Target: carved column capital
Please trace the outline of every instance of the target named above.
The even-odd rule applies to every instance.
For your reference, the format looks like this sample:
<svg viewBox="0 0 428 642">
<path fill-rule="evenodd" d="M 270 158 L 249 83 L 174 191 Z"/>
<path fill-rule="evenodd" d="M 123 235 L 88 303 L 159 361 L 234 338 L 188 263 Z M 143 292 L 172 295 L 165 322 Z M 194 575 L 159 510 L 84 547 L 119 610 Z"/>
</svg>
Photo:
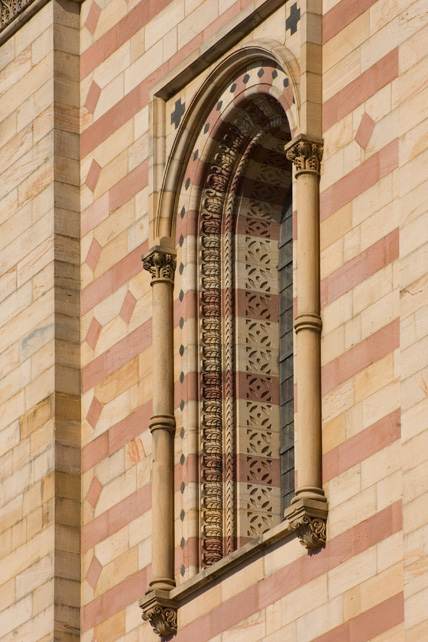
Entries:
<svg viewBox="0 0 428 642">
<path fill-rule="evenodd" d="M 143 266 L 145 270 L 149 271 L 152 276 L 151 284 L 160 281 L 168 281 L 172 283 L 174 282 L 174 276 L 176 265 L 176 253 L 172 248 L 167 250 L 160 246 L 155 246 L 142 256 Z"/>
<path fill-rule="evenodd" d="M 317 549 L 324 546 L 326 542 L 326 525 L 328 509 L 326 498 L 321 494 L 315 499 L 308 497 L 296 495 L 290 506 L 285 512 L 285 517 L 289 522 L 290 531 L 296 533 L 302 545 L 309 550 Z"/>
<path fill-rule="evenodd" d="M 296 172 L 296 176 L 302 173 L 314 173 L 319 176 L 320 172 L 320 168 L 323 150 L 323 144 L 321 140 L 317 139 L 312 139 L 303 134 L 302 133 L 285 146 L 286 158 L 295 164 Z"/>
<path fill-rule="evenodd" d="M 162 637 L 167 637 L 177 632 L 177 604 L 175 600 L 168 598 L 168 592 L 156 590 L 148 593 L 145 597 L 140 600 L 140 607 L 143 611 L 142 618 L 145 621 L 149 621 L 156 634 Z"/>
</svg>

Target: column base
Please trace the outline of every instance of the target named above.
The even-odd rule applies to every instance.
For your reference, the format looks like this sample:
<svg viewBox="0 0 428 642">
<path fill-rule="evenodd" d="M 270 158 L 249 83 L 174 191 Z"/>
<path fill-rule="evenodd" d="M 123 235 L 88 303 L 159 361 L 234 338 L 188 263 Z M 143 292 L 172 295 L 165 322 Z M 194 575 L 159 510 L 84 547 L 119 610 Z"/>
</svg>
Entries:
<svg viewBox="0 0 428 642">
<path fill-rule="evenodd" d="M 162 637 L 168 637 L 177 632 L 177 602 L 169 597 L 169 591 L 155 590 L 150 590 L 144 597 L 140 599 L 139 605 L 143 612 L 142 617 L 143 621 L 149 621 L 155 633 Z"/>
<path fill-rule="evenodd" d="M 302 545 L 309 550 L 313 550 L 325 546 L 326 540 L 326 525 L 328 510 L 328 504 L 322 489 L 310 488 L 312 489 L 299 489 L 293 499 L 291 504 L 285 511 L 284 516 L 289 522 L 291 531 L 296 533 Z"/>
</svg>

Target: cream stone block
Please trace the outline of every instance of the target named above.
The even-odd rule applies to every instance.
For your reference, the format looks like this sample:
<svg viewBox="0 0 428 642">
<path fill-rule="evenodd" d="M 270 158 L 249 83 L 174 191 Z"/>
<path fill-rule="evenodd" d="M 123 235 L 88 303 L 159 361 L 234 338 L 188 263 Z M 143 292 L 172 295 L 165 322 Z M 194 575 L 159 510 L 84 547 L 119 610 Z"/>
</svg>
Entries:
<svg viewBox="0 0 428 642">
<path fill-rule="evenodd" d="M 94 554 L 104 568 L 106 566 L 111 562 L 127 552 L 129 546 L 128 543 L 128 525 L 127 525 L 95 545 L 94 550 Z"/>
<path fill-rule="evenodd" d="M 20 107 L 22 100 L 22 96 L 30 96 L 46 82 L 52 76 L 53 54 L 48 54 L 23 77 L 11 87 L 8 91 L 3 94 L 0 106 L 0 121 Z M 18 121 L 19 123 L 19 114 Z"/>
<path fill-rule="evenodd" d="M 355 400 L 358 402 L 366 398 L 394 380 L 394 362 L 393 353 L 390 353 L 382 359 L 373 363 L 362 371 L 355 375 Z"/>
<path fill-rule="evenodd" d="M 218 4 L 209 0 L 205 0 L 201 5 L 196 8 L 182 20 L 178 26 L 178 47 L 179 49 L 183 47 L 218 17 Z"/>
<path fill-rule="evenodd" d="M 139 568 L 143 568 L 147 566 L 151 563 L 152 555 L 152 538 L 148 537 L 138 544 L 139 550 Z"/>
<path fill-rule="evenodd" d="M 128 148 L 128 170 L 131 171 L 149 157 L 149 141 L 148 134 L 145 134 L 135 141 L 133 145 Z"/>
<path fill-rule="evenodd" d="M 400 70 L 403 76 L 407 70 L 425 58 L 428 54 L 428 46 L 427 42 L 428 34 L 428 25 L 424 25 L 410 37 L 402 41 L 400 48 L 400 53 L 403 57 L 403 65 L 400 64 Z M 408 4 L 408 0 L 399 0 L 401 3 Z"/>
<path fill-rule="evenodd" d="M 428 416 L 426 412 L 428 408 L 428 400 L 426 394 L 424 394 L 420 401 L 402 412 L 402 439 L 403 443 L 412 438 L 416 435 L 428 428 Z"/>
<path fill-rule="evenodd" d="M 355 49 L 346 56 L 342 58 L 332 67 L 324 73 L 323 80 L 323 100 L 326 101 L 359 76 L 361 73 L 360 49 Z"/>
<path fill-rule="evenodd" d="M 54 573 L 54 568 L 52 554 L 49 554 L 31 566 L 21 573 L 15 578 L 16 582 L 16 596 L 17 600 L 40 587 L 46 582 L 51 579 Z"/>
<path fill-rule="evenodd" d="M 349 529 L 371 516 L 377 512 L 377 507 L 376 488 L 373 486 L 360 492 L 339 506 L 330 508 L 328 525 L 329 531 L 329 537 L 332 538 Z M 341 582 L 341 574 L 338 573 L 337 581 Z M 346 581 L 346 575 L 342 573 L 343 577 L 343 581 Z"/>
<path fill-rule="evenodd" d="M 25 412 L 25 394 L 23 390 L 21 391 L 2 404 L 2 412 L 0 418 L 0 430 L 9 426 L 13 422 L 17 420 L 19 416 Z"/>
<path fill-rule="evenodd" d="M 323 250 L 333 243 L 345 236 L 352 228 L 352 204 L 351 202 L 321 222 L 320 229 L 320 248 Z"/>
<path fill-rule="evenodd" d="M 428 522 L 428 511 L 427 507 L 426 496 L 421 495 L 409 502 L 405 501 L 403 505 L 403 532 L 407 534 L 411 533 L 426 525 Z"/>
<path fill-rule="evenodd" d="M 397 470 L 397 471 L 377 483 L 377 500 L 378 510 L 382 510 L 397 501 L 402 495 L 402 490 L 403 486 L 402 481 L 402 470 Z"/>
<path fill-rule="evenodd" d="M 156 43 L 168 33 L 172 25 L 178 25 L 185 17 L 185 0 L 175 0 L 175 2 L 169 4 L 164 9 L 151 19 L 145 29 L 145 44 L 147 51 Z"/>
<path fill-rule="evenodd" d="M 351 260 L 359 255 L 361 251 L 361 230 L 359 226 L 346 233 L 343 239 L 343 258 L 345 263 Z"/>
<path fill-rule="evenodd" d="M 422 151 L 419 155 L 400 167 L 399 176 L 399 182 L 400 196 L 406 194 L 415 188 L 423 181 L 422 177 L 426 175 L 428 164 L 428 149 Z M 424 94 L 423 99 L 421 99 L 418 108 L 421 113 L 419 117 L 416 115 L 409 113 L 406 114 L 407 118 L 413 118 L 415 123 L 422 119 L 422 113 L 423 107 L 428 99 L 428 91 L 426 92 L 420 92 Z M 407 101 L 407 105 L 412 101 Z M 400 119 L 402 114 L 400 109 Z M 417 95 L 419 98 L 420 94 Z"/>
<path fill-rule="evenodd" d="M 134 116 L 133 122 L 134 124 L 134 140 L 136 140 L 148 132 L 149 128 L 149 113 L 148 106 L 146 106 Z"/>
<path fill-rule="evenodd" d="M 137 485 L 136 480 L 137 476 L 137 472 L 135 468 L 131 468 L 126 471 L 125 474 L 114 479 L 103 487 L 95 509 L 95 516 L 99 515 L 108 510 L 137 490 Z"/>
<path fill-rule="evenodd" d="M 163 61 L 165 62 L 171 58 L 171 57 L 177 53 L 178 45 L 178 29 L 179 28 L 175 27 L 166 34 L 162 40 L 163 48 Z"/>
<path fill-rule="evenodd" d="M 423 235 L 423 234 L 428 222 L 428 212 L 426 212 L 403 227 L 400 232 L 400 257 L 404 257 L 411 253 L 423 245 L 426 250 L 426 240 Z"/>
<path fill-rule="evenodd" d="M 344 28 L 335 36 L 325 43 L 323 47 L 323 69 L 327 71 L 340 61 L 344 59 L 347 55 L 358 48 L 368 39 L 370 31 L 370 12 L 365 11 L 348 25 Z M 324 6 L 324 15 L 327 12 Z"/>
<path fill-rule="evenodd" d="M 387 385 L 377 392 L 373 394 L 362 402 L 363 414 L 363 426 L 367 427 L 371 425 L 396 409 L 400 404 L 400 385 L 398 381 L 395 381 Z"/>
<path fill-rule="evenodd" d="M 355 148 L 359 148 L 362 158 L 367 159 L 373 154 L 377 152 L 394 140 L 397 136 L 399 125 L 399 110 L 395 109 L 386 115 L 378 118 L 374 115 L 372 116 L 376 123 L 364 153 L 355 142 Z M 367 109 L 368 113 L 373 114 L 372 110 Z M 401 155 L 401 148 L 400 150 L 400 157 Z"/>
<path fill-rule="evenodd" d="M 368 309 L 375 304 L 381 299 L 391 294 L 393 284 L 392 281 L 392 265 L 388 264 L 367 278 L 362 282 L 354 287 L 352 291 L 353 299 L 353 311 L 354 315 Z"/>
<path fill-rule="evenodd" d="M 121 73 L 104 87 L 101 93 L 94 112 L 94 119 L 96 120 L 117 104 L 117 102 L 123 98 L 125 94 L 124 83 L 124 73 Z M 113 136 L 115 136 L 114 132 Z"/>
<path fill-rule="evenodd" d="M 130 41 L 128 40 L 117 49 L 103 62 L 95 68 L 93 79 L 103 91 L 117 76 L 124 73 L 131 63 L 131 52 Z"/>
<path fill-rule="evenodd" d="M 97 40 L 115 26 L 121 19 L 127 15 L 128 8 L 126 0 L 119 0 L 116 2 L 110 2 L 105 4 L 105 6 L 100 5 L 102 9 L 94 34 L 94 38 Z"/>
<path fill-rule="evenodd" d="M 386 325 L 390 323 L 399 316 L 399 290 L 394 290 L 368 308 L 363 311 L 361 316 L 362 328 L 362 338 L 364 339 L 379 330 Z"/>
<path fill-rule="evenodd" d="M 180 626 L 183 627 L 195 620 L 205 615 L 222 603 L 221 584 L 213 587 L 202 595 L 197 595 L 189 602 L 181 607 L 179 616 Z"/>
<path fill-rule="evenodd" d="M 428 567 L 427 540 L 426 541 L 428 527 L 426 525 L 410 534 L 405 536 L 404 541 L 406 553 L 404 564 L 404 570 L 406 586 L 406 597 L 419 592 L 426 586 L 426 571 Z"/>
<path fill-rule="evenodd" d="M 279 600 L 271 604 L 268 605 L 265 610 L 266 614 L 266 636 L 279 630 L 282 625 L 282 608 L 281 601 Z"/>
<path fill-rule="evenodd" d="M 358 464 L 338 475 L 328 482 L 326 492 L 329 499 L 329 507 L 337 506 L 345 502 L 351 497 L 355 496 L 360 491 L 362 486 L 361 479 L 361 464 Z"/>
<path fill-rule="evenodd" d="M 414 284 L 415 281 L 419 281 L 425 289 L 425 274 L 427 269 L 428 259 L 425 244 L 410 254 L 403 258 L 400 262 L 400 284 L 404 294 L 420 294 L 419 284 Z M 414 307 L 418 306 L 416 300 L 414 303 Z M 409 303 L 410 302 L 406 302 L 406 308 Z"/>
<path fill-rule="evenodd" d="M 127 175 L 127 151 L 124 150 L 116 156 L 107 164 L 102 164 L 100 173 L 94 192 L 94 198 L 95 200 L 99 198 L 107 191 Z"/>
<path fill-rule="evenodd" d="M 148 50 L 133 63 L 129 65 L 125 71 L 125 93 L 127 94 L 144 80 L 156 69 L 163 54 L 163 42 L 160 40 Z"/>
<path fill-rule="evenodd" d="M 361 45 L 361 74 L 365 71 L 379 60 L 385 56 L 395 47 L 399 45 L 403 36 L 398 17 L 389 22 L 382 28 L 371 34 L 370 38 Z"/>
<path fill-rule="evenodd" d="M 398 200 L 394 200 L 394 201 L 378 211 L 374 213 L 368 218 L 361 223 L 361 251 L 363 251 L 398 227 L 400 216 L 400 204 Z M 401 246 L 400 248 L 400 256 L 401 254 Z"/>
<path fill-rule="evenodd" d="M 109 217 L 98 225 L 94 230 L 94 237 L 99 243 L 103 247 L 107 246 L 109 242 L 110 242 L 130 226 L 134 220 L 134 203 L 132 199 L 126 203 L 121 207 L 111 213 Z"/>
<path fill-rule="evenodd" d="M 400 440 L 396 440 L 378 452 L 365 459 L 361 463 L 361 480 L 362 488 L 366 488 L 375 484 L 381 480 L 386 478 L 390 475 L 399 470 L 401 466 L 401 459 L 400 455 L 401 447 Z M 394 498 L 395 502 L 399 496 Z"/>
<path fill-rule="evenodd" d="M 2 152 L 0 160 L 0 174 L 9 167 L 32 147 L 33 141 L 33 124 L 29 124 L 19 131 L 17 135 L 10 139 L 10 141 L 2 146 Z M 1 238 L 2 246 L 8 244 L 7 236 L 2 233 Z M 2 228 L 9 222 L 5 221 L 2 226 Z M 23 223 L 25 228 L 25 217 Z M 10 120 L 10 117 L 5 120 Z M 11 226 L 10 221 L 8 226 Z"/>
<path fill-rule="evenodd" d="M 404 642 L 406 634 L 404 629 L 405 629 L 404 623 L 403 623 L 373 638 L 371 642 Z M 410 641 L 411 642 L 410 638 L 406 638 Z"/>
<path fill-rule="evenodd" d="M 244 635 L 247 642 L 256 642 L 259 640 L 264 638 L 265 630 L 265 611 L 262 610 L 242 620 L 237 624 L 231 627 L 222 634 L 222 642 L 240 642 Z"/>
<path fill-rule="evenodd" d="M 342 146 L 336 152 L 325 159 L 323 159 L 322 170 L 322 176 L 320 186 L 322 192 L 344 176 L 344 150 Z"/>
<path fill-rule="evenodd" d="M 125 471 L 125 458 L 124 449 L 122 448 L 109 456 L 109 457 L 96 464 L 94 471 L 96 476 L 103 487 L 108 485 L 113 479 L 121 479 Z"/>
<path fill-rule="evenodd" d="M 32 43 L 31 47 L 32 65 L 36 64 L 52 51 L 53 47 L 53 25 L 51 25 Z M 59 25 L 56 25 L 56 30 L 63 28 Z M 78 53 L 77 51 L 72 53 Z"/>
<path fill-rule="evenodd" d="M 328 572 L 328 588 L 329 596 L 333 597 L 341 595 L 346 591 L 364 582 L 368 579 L 376 575 L 377 569 L 377 564 L 376 547 L 374 546 L 355 556 Z"/>
<path fill-rule="evenodd" d="M 138 547 L 135 547 L 126 551 L 109 563 L 103 566 L 103 568 L 95 590 L 96 595 L 103 594 L 133 574 L 138 566 Z"/>
<path fill-rule="evenodd" d="M 0 60 L 0 70 L 2 70 L 8 66 L 14 60 L 15 56 L 15 40 L 13 36 L 12 36 L 2 44 L 2 56 Z"/>
<path fill-rule="evenodd" d="M 328 422 L 350 408 L 354 403 L 354 384 L 353 379 L 349 379 L 342 384 L 336 387 L 330 392 L 322 396 L 322 411 L 323 421 Z"/>
<path fill-rule="evenodd" d="M 125 622 L 126 620 L 126 630 L 127 634 L 124 639 L 124 642 L 138 642 L 138 632 L 136 629 L 140 628 L 141 620 L 141 611 L 139 608 L 138 600 L 126 607 Z"/>
<path fill-rule="evenodd" d="M 105 405 L 96 426 L 94 435 L 98 436 L 108 430 L 114 425 L 129 415 L 131 411 L 130 404 L 130 395 L 129 391 L 126 391 L 117 397 L 110 403 Z"/>
<path fill-rule="evenodd" d="M 390 173 L 374 185 L 352 200 L 353 218 L 353 226 L 357 225 L 377 211 L 384 207 L 392 201 L 393 197 L 393 182 L 392 175 Z"/>
<path fill-rule="evenodd" d="M 48 26 L 52 25 L 53 21 L 53 16 L 52 5 L 45 5 L 30 21 L 26 22 L 24 28 L 18 30 L 14 37 L 15 41 L 15 54 L 18 54 L 28 47 L 32 43 L 45 31 Z"/>
<path fill-rule="evenodd" d="M 406 621 L 406 628 L 410 629 L 426 620 L 426 606 L 428 602 L 428 588 L 425 588 L 414 595 L 406 597 L 405 607 Z"/>
<path fill-rule="evenodd" d="M 223 602 L 233 597 L 238 594 L 246 588 L 259 581 L 264 577 L 264 566 L 263 559 L 256 559 L 243 568 L 238 572 L 233 573 L 230 577 L 224 578 L 221 584 L 221 594 Z"/>
<path fill-rule="evenodd" d="M 345 351 L 345 340 L 344 325 L 340 325 L 338 328 L 323 336 L 322 341 L 321 364 L 323 365 L 335 359 Z"/>
<path fill-rule="evenodd" d="M 328 599 L 327 580 L 327 575 L 323 575 L 307 583 L 281 599 L 282 621 L 284 625 L 300 618 L 326 603 Z M 307 599 L 310 594 L 311 598 Z"/>
<path fill-rule="evenodd" d="M 344 262 L 344 254 L 343 239 L 340 238 L 325 249 L 326 250 L 321 251 L 321 279 L 325 278 L 342 266 Z"/>
<path fill-rule="evenodd" d="M 381 541 L 376 545 L 377 553 L 377 563 L 378 573 L 402 561 L 403 551 L 403 535 L 401 531 Z"/>
<path fill-rule="evenodd" d="M 369 579 L 360 585 L 361 605 L 361 611 L 363 612 L 390 598 L 403 590 L 403 567 L 401 563 L 397 563 L 374 577 Z"/>
<path fill-rule="evenodd" d="M 297 620 L 297 638 L 298 642 L 311 642 L 319 636 L 342 623 L 342 597 L 340 596 L 328 600 L 326 603 L 311 611 Z"/>
<path fill-rule="evenodd" d="M 31 618 L 32 612 L 32 596 L 30 595 L 20 600 L 0 613 L 0 624 L 2 632 L 2 636 L 19 627 L 25 622 Z"/>
<path fill-rule="evenodd" d="M 322 430 L 322 443 L 323 453 L 326 453 L 336 447 L 346 439 L 346 413 L 344 413 L 326 423 L 323 423 Z"/>
</svg>

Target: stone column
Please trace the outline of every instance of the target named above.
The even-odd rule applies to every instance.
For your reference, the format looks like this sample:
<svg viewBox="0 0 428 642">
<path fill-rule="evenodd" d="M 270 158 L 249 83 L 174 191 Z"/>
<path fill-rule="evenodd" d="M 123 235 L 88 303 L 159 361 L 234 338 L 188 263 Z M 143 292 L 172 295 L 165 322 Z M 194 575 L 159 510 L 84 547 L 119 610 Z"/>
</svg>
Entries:
<svg viewBox="0 0 428 642">
<path fill-rule="evenodd" d="M 298 310 L 295 320 L 297 363 L 297 436 L 296 453 L 297 485 L 296 494 L 285 514 L 292 530 L 297 532 L 302 544 L 308 548 L 316 548 L 325 544 L 326 532 L 327 502 L 322 488 L 321 413 L 321 374 L 320 341 L 321 337 L 320 292 L 319 209 L 319 189 L 320 163 L 322 155 L 322 141 L 299 135 L 286 146 L 286 156 L 295 166 L 297 197 L 297 265 L 297 288 Z"/>
<path fill-rule="evenodd" d="M 174 446 L 175 420 L 174 416 L 173 347 L 173 284 L 176 261 L 174 248 L 167 244 L 168 239 L 162 239 L 161 244 L 153 247 L 143 258 L 143 267 L 152 274 L 152 336 L 153 358 L 153 414 L 149 424 L 152 435 L 152 579 L 145 596 L 140 602 L 144 620 L 149 620 L 157 633 L 162 636 L 171 635 L 176 629 L 176 604 L 169 597 L 170 590 L 175 587 L 174 570 Z"/>
</svg>

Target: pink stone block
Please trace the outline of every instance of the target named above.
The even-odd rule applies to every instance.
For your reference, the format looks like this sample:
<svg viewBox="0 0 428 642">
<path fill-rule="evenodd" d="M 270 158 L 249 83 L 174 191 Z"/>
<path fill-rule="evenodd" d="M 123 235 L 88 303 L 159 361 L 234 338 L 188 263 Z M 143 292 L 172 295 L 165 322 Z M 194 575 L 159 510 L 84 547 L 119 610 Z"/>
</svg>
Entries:
<svg viewBox="0 0 428 642">
<path fill-rule="evenodd" d="M 90 113 L 94 113 L 97 104 L 101 93 L 101 89 L 95 81 L 92 81 L 91 85 L 86 98 L 84 105 Z"/>
<path fill-rule="evenodd" d="M 92 241 L 87 255 L 85 261 L 92 271 L 94 270 L 98 262 L 101 252 L 101 245 L 94 238 Z"/>
<path fill-rule="evenodd" d="M 101 10 L 95 1 L 93 1 L 90 9 L 88 15 L 85 25 L 89 31 L 93 34 L 97 25 Z"/>
<path fill-rule="evenodd" d="M 374 128 L 375 122 L 367 113 L 364 113 L 360 124 L 356 133 L 355 140 L 360 146 L 361 148 L 365 150 L 369 141 L 369 140 Z"/>
<path fill-rule="evenodd" d="M 89 424 L 95 429 L 97 423 L 101 413 L 102 409 L 102 404 L 94 396 L 86 418 Z"/>
<path fill-rule="evenodd" d="M 100 165 L 94 160 L 93 160 L 90 167 L 85 183 L 92 192 L 93 192 L 96 186 L 101 170 Z"/>
<path fill-rule="evenodd" d="M 98 559 L 94 556 L 89 567 L 86 577 L 87 580 L 94 590 L 97 583 L 103 567 L 102 566 Z"/>
<path fill-rule="evenodd" d="M 102 489 L 102 485 L 100 481 L 94 476 L 87 494 L 86 498 L 93 508 L 95 508 L 99 498 Z"/>
<path fill-rule="evenodd" d="M 129 290 L 125 297 L 120 311 L 120 315 L 123 320 L 128 324 L 129 323 L 136 305 L 136 299 Z"/>
<path fill-rule="evenodd" d="M 90 348 L 94 350 L 100 334 L 102 327 L 98 320 L 94 317 L 91 322 L 88 332 L 86 336 L 86 341 Z"/>
</svg>

